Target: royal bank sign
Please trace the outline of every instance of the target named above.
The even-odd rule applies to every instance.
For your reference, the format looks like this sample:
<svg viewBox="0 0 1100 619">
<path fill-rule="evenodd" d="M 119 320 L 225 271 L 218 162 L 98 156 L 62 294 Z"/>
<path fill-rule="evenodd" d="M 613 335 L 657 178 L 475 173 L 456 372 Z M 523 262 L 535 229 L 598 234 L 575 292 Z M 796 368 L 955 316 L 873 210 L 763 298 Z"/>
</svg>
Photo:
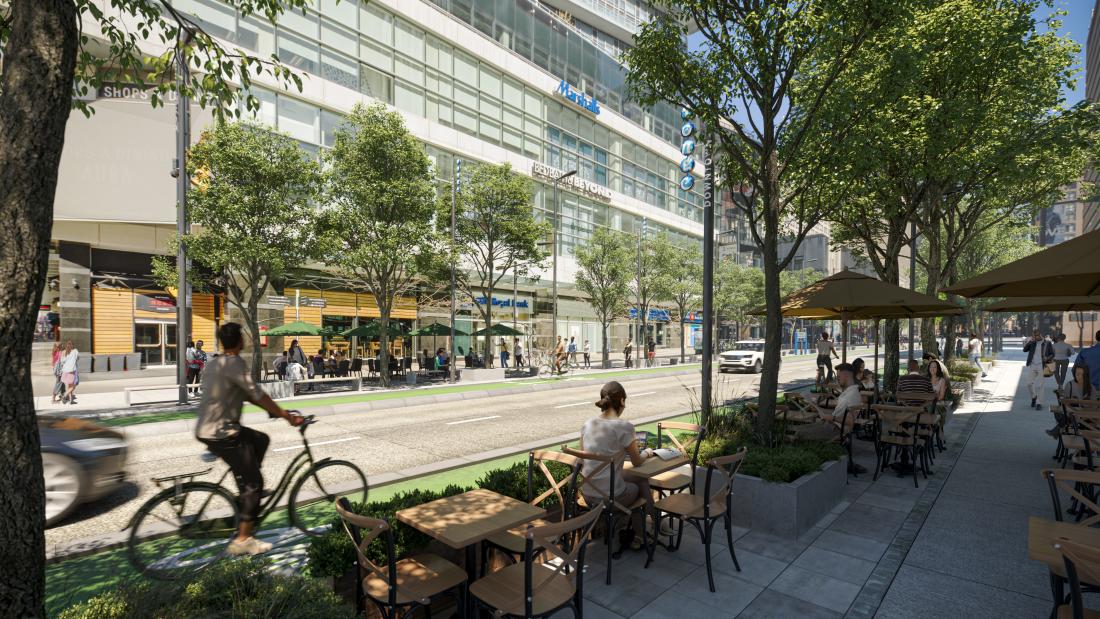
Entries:
<svg viewBox="0 0 1100 619">
<path fill-rule="evenodd" d="M 577 106 L 590 112 L 595 115 L 600 115 L 600 108 L 598 102 L 594 97 L 590 97 L 581 92 L 576 91 L 565 79 L 562 79 L 559 84 L 555 92 L 573 103 Z"/>
<path fill-rule="evenodd" d="M 562 187 L 570 187 L 587 196 L 607 201 L 611 201 L 611 189 L 582 178 L 575 174 L 560 181 Z M 552 181 L 564 174 L 561 170 L 538 162 L 534 162 L 531 169 L 532 175 L 536 178 Z"/>
</svg>

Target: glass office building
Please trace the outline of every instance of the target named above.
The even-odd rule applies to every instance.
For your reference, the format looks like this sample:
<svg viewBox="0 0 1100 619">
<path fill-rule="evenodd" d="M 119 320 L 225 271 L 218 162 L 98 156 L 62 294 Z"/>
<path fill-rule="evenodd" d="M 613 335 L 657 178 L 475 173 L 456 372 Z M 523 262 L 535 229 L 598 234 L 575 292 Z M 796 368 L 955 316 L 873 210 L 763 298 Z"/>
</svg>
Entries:
<svg viewBox="0 0 1100 619">
<path fill-rule="evenodd" d="M 562 184 L 560 195 L 559 328 L 549 325 L 549 268 L 535 281 L 520 281 L 501 296 L 525 302 L 525 328 L 533 334 L 572 333 L 598 347 L 598 331 L 591 311 L 571 286 L 575 270 L 572 249 L 585 243 L 598 225 L 634 235 L 665 233 L 678 243 L 700 243 L 702 228 L 701 182 L 693 193 L 679 189 L 679 114 L 671 105 L 642 108 L 626 97 L 625 71 L 616 58 L 630 43 L 630 34 L 653 13 L 642 0 L 317 0 L 311 10 L 284 13 L 275 28 L 261 19 L 243 18 L 219 0 L 174 0 L 173 7 L 190 15 L 210 34 L 263 57 L 275 56 L 304 75 L 303 92 L 283 90 L 259 78 L 250 92 L 262 102 L 256 119 L 296 138 L 313 153 L 332 145 L 335 131 L 355 103 L 381 101 L 401 112 L 411 132 L 423 141 L 434 164 L 441 191 L 449 189 L 456 157 L 468 162 L 506 163 L 535 181 L 535 213 L 549 220 L 554 207 L 549 177 L 556 172 L 577 169 L 576 181 Z M 108 235 L 83 228 L 93 205 L 73 190 L 73 199 L 54 209 L 63 224 L 59 241 L 95 245 Z M 174 221 L 174 200 L 142 203 L 141 225 L 166 227 Z M 667 324 L 652 334 L 663 344 L 678 343 Z M 614 331 L 613 351 L 626 334 L 623 328 Z M 197 135 L 202 127 L 201 114 L 193 131 Z M 500 317 L 511 319 L 510 308 Z"/>
</svg>

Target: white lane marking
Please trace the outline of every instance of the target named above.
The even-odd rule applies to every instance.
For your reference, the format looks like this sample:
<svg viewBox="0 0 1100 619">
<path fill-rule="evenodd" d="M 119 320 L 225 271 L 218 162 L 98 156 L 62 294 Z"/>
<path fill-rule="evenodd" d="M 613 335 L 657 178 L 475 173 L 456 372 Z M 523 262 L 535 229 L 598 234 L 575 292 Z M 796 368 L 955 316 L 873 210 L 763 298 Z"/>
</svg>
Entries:
<svg viewBox="0 0 1100 619">
<path fill-rule="evenodd" d="M 356 440 L 359 440 L 363 437 L 357 436 L 349 437 L 326 441 L 316 442 L 309 443 L 312 447 Z M 274 452 L 278 452 L 289 451 L 303 448 L 303 445 L 296 445 L 294 446 L 278 448 L 271 450 Z"/>
<path fill-rule="evenodd" d="M 588 404 L 589 406 L 593 402 L 583 402 L 574 403 L 559 405 L 553 408 L 558 409 L 569 407 L 579 406 Z M 658 392 L 642 392 L 644 393 L 630 394 L 631 397 L 635 397 L 647 395 L 652 395 Z"/>
<path fill-rule="evenodd" d="M 491 416 L 481 417 L 463 420 L 451 422 L 447 422 L 446 425 L 456 425 L 474 422 L 495 419 L 501 417 L 498 415 Z"/>
</svg>

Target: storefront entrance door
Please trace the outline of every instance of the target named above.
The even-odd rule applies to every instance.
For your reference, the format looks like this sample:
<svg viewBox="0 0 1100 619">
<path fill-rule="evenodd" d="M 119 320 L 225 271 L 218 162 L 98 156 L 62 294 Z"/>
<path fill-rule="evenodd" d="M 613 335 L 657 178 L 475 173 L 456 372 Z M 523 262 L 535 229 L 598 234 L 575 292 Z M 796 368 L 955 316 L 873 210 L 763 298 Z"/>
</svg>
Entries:
<svg viewBox="0 0 1100 619">
<path fill-rule="evenodd" d="M 177 359 L 176 336 L 176 323 L 160 322 L 146 321 L 148 322 L 135 322 L 134 339 L 135 352 L 141 353 L 143 365 L 149 366 L 166 365 L 174 365 Z"/>
</svg>

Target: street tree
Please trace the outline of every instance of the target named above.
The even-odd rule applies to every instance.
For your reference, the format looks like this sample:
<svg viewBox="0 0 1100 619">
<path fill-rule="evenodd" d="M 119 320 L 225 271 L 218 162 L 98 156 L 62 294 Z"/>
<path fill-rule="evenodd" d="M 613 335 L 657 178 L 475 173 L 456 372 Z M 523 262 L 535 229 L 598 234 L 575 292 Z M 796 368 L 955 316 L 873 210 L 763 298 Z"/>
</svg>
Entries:
<svg viewBox="0 0 1100 619">
<path fill-rule="evenodd" d="M 715 272 L 714 299 L 715 314 L 725 320 L 729 320 L 735 323 L 735 340 L 740 339 L 743 328 L 747 325 L 757 324 L 759 318 L 749 312 L 764 306 L 764 276 L 762 270 L 740 264 L 731 259 L 720 260 Z"/>
<path fill-rule="evenodd" d="M 929 272 L 925 290 L 932 294 L 958 277 L 953 272 L 960 251 L 982 231 L 982 214 L 990 211 L 1010 220 L 1016 211 L 1028 211 L 1048 200 L 1052 189 L 1081 171 L 1081 150 L 1088 145 L 1092 112 L 1083 106 L 1067 111 L 1061 103 L 1060 89 L 1072 78 L 1073 43 L 1055 34 L 1058 24 L 1037 22 L 1033 16 L 1042 0 L 956 0 L 941 2 L 915 1 L 909 18 L 880 32 L 856 55 L 851 73 L 839 79 L 836 87 L 850 98 L 872 102 L 872 113 L 864 115 L 845 141 L 845 165 L 834 168 L 831 177 L 862 190 L 835 219 L 835 240 L 861 252 L 882 280 L 899 284 L 899 259 L 917 229 L 923 254 L 922 269 Z M 889 389 L 898 376 L 898 321 L 887 321 L 885 386 Z M 932 346 L 931 321 L 925 321 L 924 346 Z"/>
<path fill-rule="evenodd" d="M 701 125 L 701 140 L 716 159 L 720 179 L 731 189 L 745 184 L 752 190 L 751 198 L 737 204 L 762 255 L 767 313 L 764 320 L 768 334 L 781 333 L 780 274 L 799 252 L 803 238 L 825 214 L 817 199 L 804 200 L 825 162 L 833 159 L 849 129 L 864 111 L 864 103 L 853 99 L 837 100 L 832 88 L 866 40 L 894 17 L 901 2 L 882 0 L 841 0 L 826 2 L 732 2 L 728 0 L 657 0 L 658 17 L 640 28 L 633 47 L 624 53 L 630 94 L 645 105 L 663 101 L 682 107 Z M 782 341 L 770 336 L 766 342 L 756 431 L 770 436 L 774 419 Z M 825 110 L 846 108 L 847 120 Z M 789 250 L 780 256 L 780 244 L 786 240 Z"/>
<path fill-rule="evenodd" d="M 273 76 L 280 84 L 301 86 L 298 76 L 274 59 L 266 60 L 239 49 L 226 49 L 192 20 L 159 0 L 112 0 L 109 11 L 91 0 L 9 0 L 0 11 L 0 56 L 4 57 L 0 81 L 0 218 L 6 223 L 0 231 L 0 365 L 7 370 L 0 374 L 0 423 L 0 518 L 6 523 L 0 538 L 7 564 L 20 566 L 0 581 L 0 605 L 10 616 L 44 617 L 44 495 L 39 441 L 30 378 L 31 345 L 39 301 L 46 278 L 55 193 L 66 125 L 73 105 L 90 114 L 91 108 L 73 95 L 85 95 L 106 83 L 152 84 L 154 105 L 159 105 L 168 91 L 175 89 L 172 61 L 178 55 L 204 76 L 182 89 L 195 100 L 214 109 L 258 109 L 259 101 L 248 96 L 243 105 L 237 104 L 257 73 Z M 284 10 L 305 8 L 309 0 L 225 0 L 241 16 L 256 15 L 274 25 Z M 160 56 L 150 55 L 150 47 L 159 46 Z"/>
<path fill-rule="evenodd" d="M 226 290 L 226 301 L 240 312 L 251 343 L 251 372 L 254 380 L 259 380 L 262 367 L 261 333 L 259 327 L 258 306 L 274 282 L 281 281 L 291 271 L 320 256 L 317 249 L 318 227 L 316 204 L 321 192 L 321 175 L 319 163 L 301 148 L 295 139 L 262 126 L 246 122 L 218 123 L 204 133 L 191 149 L 187 164 L 189 176 L 196 180 L 188 194 L 189 214 L 194 230 L 182 238 L 173 237 L 168 248 L 172 255 L 182 240 L 189 255 L 200 261 L 204 268 L 216 274 L 213 283 Z M 175 265 L 166 258 L 156 257 L 154 268 L 165 287 L 175 287 Z"/>
<path fill-rule="evenodd" d="M 462 267 L 456 273 L 456 287 L 478 310 L 487 330 L 484 346 L 485 358 L 489 368 L 493 364 L 491 327 L 493 318 L 493 295 L 506 276 L 527 277 L 540 268 L 546 257 L 546 251 L 538 244 L 549 235 L 550 224 L 536 220 L 532 203 L 533 187 L 528 179 L 514 172 L 509 164 L 481 164 L 474 167 L 470 177 L 463 182 L 455 198 L 456 222 L 454 250 Z M 450 194 L 440 198 L 440 214 L 448 220 L 451 203 Z"/>
<path fill-rule="evenodd" d="M 374 298 L 379 311 L 379 377 L 384 386 L 389 380 L 389 327 L 393 309 L 399 297 L 414 296 L 423 281 L 442 278 L 447 266 L 447 249 L 435 215 L 435 193 L 431 163 L 421 142 L 408 131 L 401 116 L 380 104 L 367 105 L 357 104 L 341 126 L 336 130 L 333 147 L 324 157 L 328 167 L 326 196 L 330 205 L 323 213 L 326 252 L 335 267 L 349 276 L 360 280 Z"/>
<path fill-rule="evenodd" d="M 683 335 L 687 317 L 690 313 L 699 309 L 702 301 L 703 254 L 700 248 L 696 243 L 685 247 L 673 246 L 670 256 L 670 298 L 677 311 L 677 319 L 680 325 L 680 362 L 685 363 L 685 339 Z"/>
<path fill-rule="evenodd" d="M 636 243 L 636 264 L 631 283 L 631 295 L 634 302 L 636 314 L 641 326 L 641 332 L 637 346 L 637 350 L 646 350 L 650 309 L 658 303 L 672 300 L 673 279 L 676 266 L 675 247 L 664 233 L 653 236 L 643 235 Z"/>
<path fill-rule="evenodd" d="M 576 248 L 575 255 L 578 265 L 576 286 L 589 297 L 589 302 L 601 324 L 602 349 L 602 367 L 609 367 L 609 326 L 614 320 L 627 314 L 630 292 L 630 283 L 635 267 L 635 257 L 628 237 L 623 233 L 598 226 L 587 244 Z"/>
</svg>

